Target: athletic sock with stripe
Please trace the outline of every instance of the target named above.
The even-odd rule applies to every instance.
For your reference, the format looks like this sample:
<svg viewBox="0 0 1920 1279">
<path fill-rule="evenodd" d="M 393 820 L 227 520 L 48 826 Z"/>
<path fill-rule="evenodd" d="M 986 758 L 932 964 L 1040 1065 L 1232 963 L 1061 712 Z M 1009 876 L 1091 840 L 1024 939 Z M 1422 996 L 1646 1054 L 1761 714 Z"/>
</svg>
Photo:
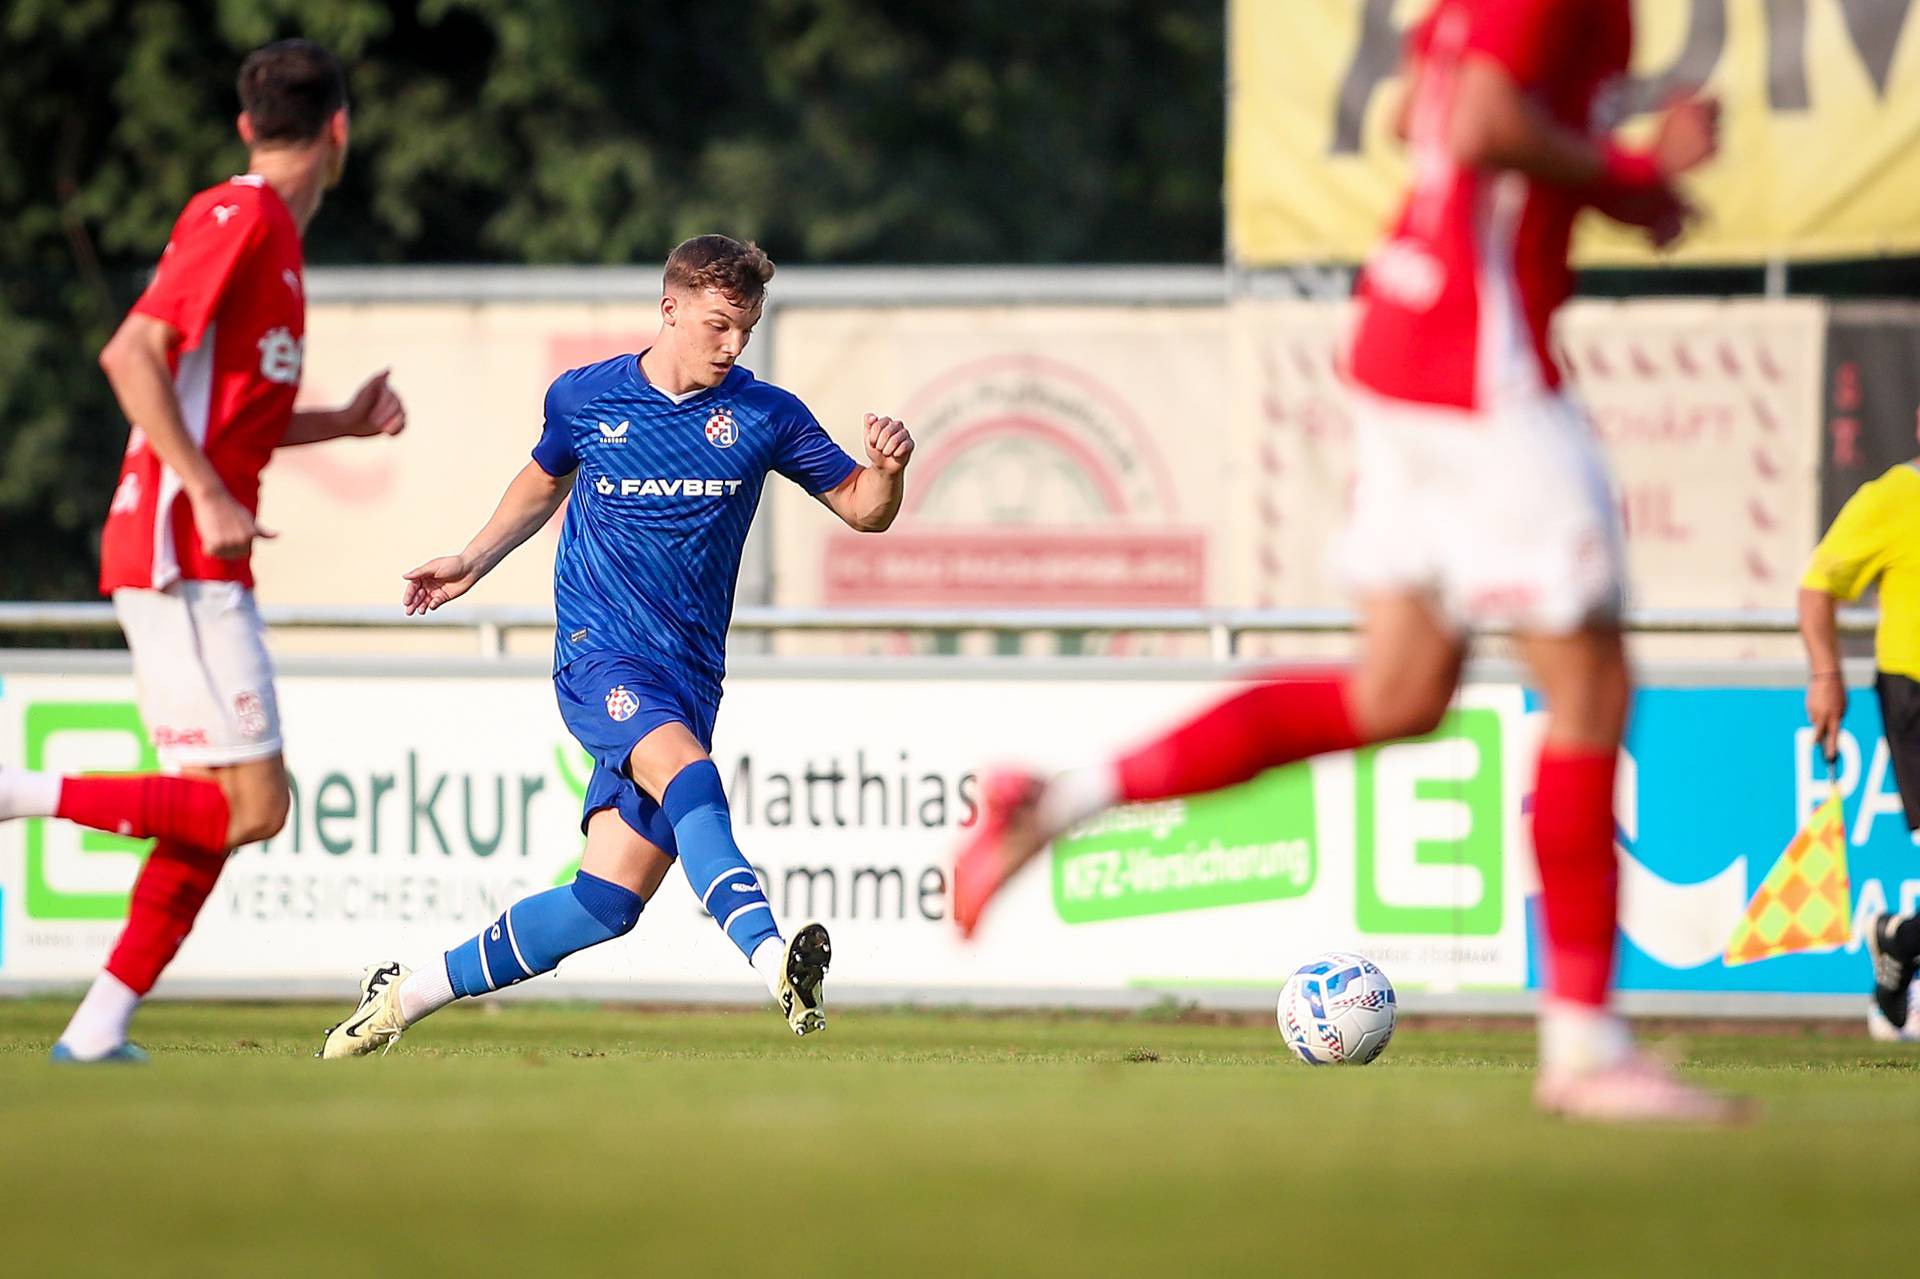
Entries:
<svg viewBox="0 0 1920 1279">
<path fill-rule="evenodd" d="M 629 932 L 635 926 L 644 904 L 636 892 L 581 870 L 571 883 L 519 900 L 483 932 L 445 953 L 446 972 L 454 997 L 478 996 L 553 970 L 564 957 Z"/>
<path fill-rule="evenodd" d="M 695 894 L 719 927 L 750 962 L 765 942 L 781 936 L 758 876 L 734 841 L 729 810 L 718 770 L 710 760 L 701 760 L 680 770 L 666 788 L 660 805 L 672 824 L 681 866 Z"/>
</svg>

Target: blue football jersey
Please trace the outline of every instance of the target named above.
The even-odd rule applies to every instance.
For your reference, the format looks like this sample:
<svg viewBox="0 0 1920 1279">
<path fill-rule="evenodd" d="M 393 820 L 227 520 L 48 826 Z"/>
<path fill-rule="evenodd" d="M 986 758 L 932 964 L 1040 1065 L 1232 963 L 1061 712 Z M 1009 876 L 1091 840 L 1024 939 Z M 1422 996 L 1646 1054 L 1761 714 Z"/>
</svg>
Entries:
<svg viewBox="0 0 1920 1279">
<path fill-rule="evenodd" d="M 833 441 L 798 398 L 735 365 L 722 384 L 677 402 L 647 381 L 636 355 L 624 355 L 562 374 L 547 391 L 544 430 L 531 456 L 551 476 L 578 470 L 555 561 L 556 672 L 583 653 L 611 651 L 648 660 L 716 697 L 725 667 L 724 648 L 744 542 L 769 472 L 779 472 L 816 496 L 843 483 L 860 465 Z"/>
</svg>

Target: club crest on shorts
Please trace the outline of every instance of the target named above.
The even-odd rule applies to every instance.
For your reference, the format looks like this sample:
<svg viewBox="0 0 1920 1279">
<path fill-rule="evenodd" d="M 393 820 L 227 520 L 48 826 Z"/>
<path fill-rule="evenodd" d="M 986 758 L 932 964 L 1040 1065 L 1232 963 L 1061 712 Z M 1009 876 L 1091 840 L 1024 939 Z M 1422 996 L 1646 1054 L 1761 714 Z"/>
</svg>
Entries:
<svg viewBox="0 0 1920 1279">
<path fill-rule="evenodd" d="M 735 419 L 725 407 L 715 410 L 707 421 L 705 428 L 706 437 L 715 447 L 723 449 L 731 447 L 738 440 L 738 429 Z"/>
<path fill-rule="evenodd" d="M 251 690 L 245 690 L 236 694 L 233 700 L 234 712 L 238 728 L 243 735 L 253 738 L 262 737 L 268 730 L 268 721 L 263 702 L 258 692 Z"/>
<path fill-rule="evenodd" d="M 639 706 L 637 698 L 623 686 L 616 686 L 607 693 L 605 701 L 607 712 L 615 722 L 624 722 L 637 713 Z"/>
</svg>

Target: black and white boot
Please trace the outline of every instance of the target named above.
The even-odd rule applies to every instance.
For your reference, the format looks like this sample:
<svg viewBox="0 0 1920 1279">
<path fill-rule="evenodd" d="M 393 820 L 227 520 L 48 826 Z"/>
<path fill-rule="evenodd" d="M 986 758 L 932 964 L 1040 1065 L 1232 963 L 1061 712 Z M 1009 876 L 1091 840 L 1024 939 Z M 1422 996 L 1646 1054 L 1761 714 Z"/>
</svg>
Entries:
<svg viewBox="0 0 1920 1279">
<path fill-rule="evenodd" d="M 1897 930 L 1911 916 L 1882 914 L 1874 920 L 1867 938 L 1875 985 L 1867 1026 L 1873 1039 L 1887 1042 L 1920 1039 L 1920 1018 L 1916 1018 L 1911 989 L 1920 966 L 1915 957 L 1904 953 L 1898 945 Z"/>
<path fill-rule="evenodd" d="M 826 928 L 817 922 L 804 925 L 787 941 L 777 996 L 782 1010 L 795 1034 L 802 1036 L 824 1029 L 826 1022 L 823 1006 L 823 982 L 831 959 L 831 942 Z"/>
</svg>

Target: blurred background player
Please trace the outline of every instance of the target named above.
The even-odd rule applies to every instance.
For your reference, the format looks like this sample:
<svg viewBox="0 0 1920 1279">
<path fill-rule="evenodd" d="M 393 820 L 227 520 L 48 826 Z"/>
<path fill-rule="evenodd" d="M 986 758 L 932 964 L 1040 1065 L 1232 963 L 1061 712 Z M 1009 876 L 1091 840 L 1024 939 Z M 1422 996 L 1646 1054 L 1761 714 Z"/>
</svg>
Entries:
<svg viewBox="0 0 1920 1279">
<path fill-rule="evenodd" d="M 1800 629 L 1809 659 L 1807 711 L 1817 739 L 1829 760 L 1836 756 L 1847 694 L 1835 620 L 1836 600 L 1856 600 L 1871 584 L 1879 583 L 1880 616 L 1876 633 L 1876 688 L 1891 765 L 1909 830 L 1920 830 L 1920 458 L 1898 464 L 1860 488 L 1848 499 L 1815 549 L 1802 581 L 1798 599 Z M 1876 918 L 1867 937 L 1876 988 L 1868 1016 L 1869 1032 L 1877 1039 L 1920 1039 L 1920 1026 L 1913 1025 L 1910 990 L 1920 963 L 1920 915 L 1883 913 Z"/>
<path fill-rule="evenodd" d="M 1361 655 L 1352 671 L 1297 674 L 1254 685 L 1134 753 L 1049 780 L 1013 771 L 985 779 L 983 817 L 955 863 L 955 920 L 967 935 L 1004 879 L 1056 837 L 1109 806 L 1213 791 L 1309 756 L 1429 732 L 1439 724 L 1460 679 L 1468 631 L 1477 626 L 1510 626 L 1549 708 L 1532 812 L 1550 958 L 1536 1099 L 1548 1111 L 1601 1120 L 1717 1121 L 1735 1116 L 1734 1103 L 1688 1087 L 1635 1049 L 1625 1023 L 1609 1009 L 1617 911 L 1613 778 L 1631 696 L 1620 626 L 1624 582 L 1621 544 L 1604 461 L 1584 414 L 1565 392 L 1547 340 L 1551 317 L 1571 291 L 1570 230 L 1585 206 L 1644 229 L 1657 246 L 1676 241 L 1692 213 L 1671 183 L 1717 150 L 1717 105 L 1695 98 L 1665 112 L 1650 150 L 1628 150 L 1601 111 L 1620 103 L 1633 40 L 1628 0 L 1441 0 L 1409 39 L 1408 91 L 1399 127 L 1410 148 L 1412 186 L 1400 221 L 1366 265 L 1348 368 L 1354 385 L 1356 490 L 1344 561 L 1362 613 Z"/>
<path fill-rule="evenodd" d="M 380 372 L 342 410 L 296 411 L 305 321 L 302 237 L 326 190 L 339 182 L 349 147 L 344 73 L 332 53 L 307 41 L 289 39 L 252 52 L 238 73 L 239 135 L 249 149 L 248 172 L 197 194 L 181 213 L 153 278 L 99 357 L 132 430 L 102 537 L 101 590 L 111 595 L 133 659 L 140 709 L 166 774 L 101 778 L 0 771 L 0 818 L 57 816 L 92 828 L 156 841 L 132 889 L 127 925 L 52 1053 L 60 1061 L 141 1060 L 126 1038 L 131 1016 L 185 939 L 232 849 L 279 832 L 290 804 L 272 670 L 252 595 L 251 541 L 272 535 L 256 522 L 260 474 L 275 449 L 351 435 L 397 434 L 406 424 L 402 405 Z"/>
<path fill-rule="evenodd" d="M 573 882 L 518 901 L 486 930 L 414 971 L 394 962 L 370 968 L 355 1012 L 329 1032 L 322 1056 L 362 1056 L 456 998 L 481 995 L 554 969 L 565 956 L 629 932 L 677 856 L 699 902 L 760 975 L 797 1035 L 824 1027 L 821 986 L 830 960 L 830 938 L 817 922 L 784 940 L 755 873 L 737 846 L 721 778 L 709 755 L 725 669 L 724 648 L 744 542 L 768 474 L 777 471 L 812 494 L 857 532 L 882 532 L 899 512 L 913 442 L 903 423 L 869 414 L 865 420 L 866 467 L 835 444 L 802 402 L 736 364 L 759 319 L 774 266 L 757 246 L 707 234 L 679 244 L 666 261 L 659 331 L 649 348 L 564 373 L 546 393 L 544 432 L 487 524 L 460 554 L 436 559 L 408 573 L 403 601 L 408 614 L 434 610 L 469 590 L 572 496 L 555 561 L 555 687 L 567 727 L 596 761 L 584 802 L 585 853 Z"/>
</svg>

